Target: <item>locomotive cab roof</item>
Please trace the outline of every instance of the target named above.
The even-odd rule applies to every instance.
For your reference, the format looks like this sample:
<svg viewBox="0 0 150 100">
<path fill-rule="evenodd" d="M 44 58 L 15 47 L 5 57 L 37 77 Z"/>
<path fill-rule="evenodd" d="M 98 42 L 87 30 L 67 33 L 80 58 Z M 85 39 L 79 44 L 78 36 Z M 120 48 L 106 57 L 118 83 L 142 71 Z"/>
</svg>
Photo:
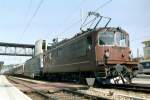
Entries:
<svg viewBox="0 0 150 100">
<path fill-rule="evenodd" d="M 111 31 L 115 33 L 116 32 L 120 31 L 122 33 L 129 34 L 127 32 L 120 27 L 99 27 L 101 28 L 97 28 L 96 31 L 103 31 L 101 32 Z"/>
<path fill-rule="evenodd" d="M 68 39 L 66 38 L 63 40 L 59 42 L 53 43 L 51 47 L 49 48 L 51 49 L 56 47 L 62 44 L 70 41 L 79 37 L 81 37 L 85 35 L 89 34 L 95 31 L 95 32 L 99 31 L 104 32 L 111 31 L 115 33 L 116 32 L 121 31 L 119 32 L 124 33 L 128 35 L 128 33 L 126 31 L 119 27 L 98 27 L 100 28 L 92 29 L 87 29 L 86 31 L 82 31 L 79 33 L 75 34 L 72 38 Z"/>
</svg>

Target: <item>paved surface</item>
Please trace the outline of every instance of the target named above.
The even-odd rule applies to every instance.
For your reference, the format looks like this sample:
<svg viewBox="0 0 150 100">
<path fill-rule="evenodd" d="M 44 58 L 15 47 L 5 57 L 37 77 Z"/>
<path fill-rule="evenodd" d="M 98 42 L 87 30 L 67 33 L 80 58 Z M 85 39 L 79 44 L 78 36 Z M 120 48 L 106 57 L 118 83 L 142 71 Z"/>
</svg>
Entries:
<svg viewBox="0 0 150 100">
<path fill-rule="evenodd" d="M 140 74 L 138 75 L 137 76 L 137 77 L 132 79 L 132 83 L 137 84 L 145 84 L 150 85 L 150 75 Z"/>
<path fill-rule="evenodd" d="M 150 85 L 150 77 L 149 79 L 145 78 L 134 78 L 133 80 L 132 78 L 132 83 L 137 84 L 145 84 Z"/>
<path fill-rule="evenodd" d="M 41 88 L 45 85 L 46 87 L 46 85 L 51 87 L 64 88 L 77 89 L 84 89 L 89 88 L 85 85 L 70 83 L 65 82 L 67 83 L 63 82 L 57 82 L 43 81 L 31 79 L 24 78 L 20 78 L 11 76 L 10 77 L 22 80 L 29 82 L 32 82 L 32 85 L 35 85 L 32 87 L 38 87 L 35 89 L 40 88 Z"/>
<path fill-rule="evenodd" d="M 15 87 L 10 83 L 9 82 L 4 75 L 0 75 L 0 100 L 31 100 L 31 98 L 30 98 L 23 93 Z"/>
</svg>

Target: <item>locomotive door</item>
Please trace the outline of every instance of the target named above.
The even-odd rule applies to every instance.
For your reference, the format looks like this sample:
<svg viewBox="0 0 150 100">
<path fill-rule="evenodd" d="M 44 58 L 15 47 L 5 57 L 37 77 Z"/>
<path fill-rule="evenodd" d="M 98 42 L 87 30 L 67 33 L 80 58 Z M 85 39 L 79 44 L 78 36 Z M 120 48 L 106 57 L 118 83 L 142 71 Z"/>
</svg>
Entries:
<svg viewBox="0 0 150 100">
<path fill-rule="evenodd" d="M 87 36 L 87 41 L 88 45 L 87 50 L 87 57 L 90 61 L 92 67 L 96 66 L 95 65 L 95 52 L 94 48 L 95 50 L 94 43 L 94 34 L 91 34 Z"/>
</svg>

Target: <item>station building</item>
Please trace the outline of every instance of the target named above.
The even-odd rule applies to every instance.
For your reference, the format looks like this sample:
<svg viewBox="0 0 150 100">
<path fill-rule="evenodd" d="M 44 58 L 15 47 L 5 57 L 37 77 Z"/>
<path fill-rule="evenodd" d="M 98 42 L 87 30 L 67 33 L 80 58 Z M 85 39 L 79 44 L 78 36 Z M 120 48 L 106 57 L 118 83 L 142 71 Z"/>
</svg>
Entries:
<svg viewBox="0 0 150 100">
<path fill-rule="evenodd" d="M 0 61 L 0 70 L 1 72 L 2 67 L 4 63 L 3 61 Z"/>
<path fill-rule="evenodd" d="M 146 74 L 150 74 L 150 39 L 148 40 L 147 40 L 143 42 L 142 43 L 146 46 L 143 48 L 144 54 L 144 60 L 141 61 L 141 65 L 142 63 L 144 70 L 143 68 L 143 73 Z"/>
<path fill-rule="evenodd" d="M 143 42 L 142 43 L 146 46 L 142 49 L 144 49 L 144 60 L 150 60 L 150 39 L 148 40 L 147 40 Z"/>
</svg>

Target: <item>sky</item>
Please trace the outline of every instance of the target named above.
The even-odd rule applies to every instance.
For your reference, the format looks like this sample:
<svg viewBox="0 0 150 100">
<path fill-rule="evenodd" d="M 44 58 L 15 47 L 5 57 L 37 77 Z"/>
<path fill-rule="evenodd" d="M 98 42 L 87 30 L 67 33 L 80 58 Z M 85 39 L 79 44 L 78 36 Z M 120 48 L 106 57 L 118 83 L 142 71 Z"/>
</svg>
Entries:
<svg viewBox="0 0 150 100">
<path fill-rule="evenodd" d="M 84 19 L 89 11 L 93 11 L 97 8 L 104 4 L 104 3 L 110 1 L 108 0 L 43 0 L 43 2 L 41 6 L 36 14 L 33 18 L 25 32 L 24 33 L 25 28 L 29 22 L 34 13 L 38 6 L 41 1 L 42 0 L 0 0 L 0 42 L 17 43 L 34 44 L 36 40 L 40 39 L 44 39 L 51 43 L 52 39 L 57 37 L 61 39 L 64 38 L 69 38 L 73 36 L 77 33 L 80 32 L 81 21 L 81 12 L 82 14 L 82 18 Z M 128 32 L 130 36 L 130 46 L 133 52 L 133 55 L 136 56 L 137 48 L 139 49 L 141 55 L 143 55 L 143 45 L 141 42 L 146 39 L 150 39 L 150 20 L 149 22 L 150 14 L 150 5 L 149 7 L 150 1 L 148 0 L 111 0 L 109 3 L 97 10 L 101 15 L 110 17 L 112 18 L 111 23 L 107 26 L 116 27 L 120 27 Z M 29 57 L 24 57 L 4 56 L 0 56 L 0 60 L 5 62 L 5 64 L 20 63 L 24 62 L 27 59 L 29 59 Z"/>
</svg>

